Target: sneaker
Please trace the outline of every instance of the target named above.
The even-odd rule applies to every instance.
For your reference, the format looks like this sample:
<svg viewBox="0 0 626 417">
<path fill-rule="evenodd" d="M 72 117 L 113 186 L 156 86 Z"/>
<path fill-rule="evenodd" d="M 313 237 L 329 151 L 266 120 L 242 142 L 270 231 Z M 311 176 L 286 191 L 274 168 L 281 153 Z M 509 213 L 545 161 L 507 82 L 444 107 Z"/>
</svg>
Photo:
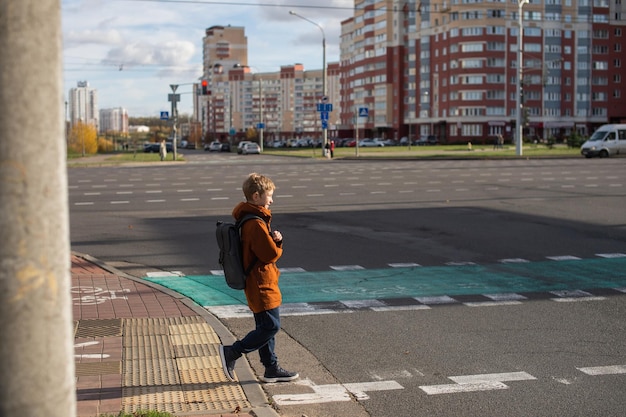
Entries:
<svg viewBox="0 0 626 417">
<path fill-rule="evenodd" d="M 299 374 L 295 372 L 290 372 L 282 368 L 278 365 L 274 366 L 275 367 L 266 368 L 264 376 L 259 379 L 264 382 L 268 383 L 283 382 L 288 382 L 297 379 L 299 376 Z"/>
<path fill-rule="evenodd" d="M 240 357 L 233 351 L 231 346 L 226 346 L 220 345 L 219 348 L 220 357 L 224 373 L 230 381 L 235 381 L 234 370 L 236 360 Z"/>
</svg>

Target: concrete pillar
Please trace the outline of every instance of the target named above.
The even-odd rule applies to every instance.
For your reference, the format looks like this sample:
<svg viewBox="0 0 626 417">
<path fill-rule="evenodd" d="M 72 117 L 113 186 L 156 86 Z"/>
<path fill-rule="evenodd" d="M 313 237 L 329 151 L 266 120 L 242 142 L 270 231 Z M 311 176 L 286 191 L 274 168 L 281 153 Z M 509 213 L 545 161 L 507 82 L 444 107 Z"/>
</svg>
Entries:
<svg viewBox="0 0 626 417">
<path fill-rule="evenodd" d="M 0 200 L 0 416 L 72 417 L 76 415 L 71 297 L 70 256 L 67 193 L 66 150 L 63 122 L 61 0 L 0 0 Z"/>
</svg>

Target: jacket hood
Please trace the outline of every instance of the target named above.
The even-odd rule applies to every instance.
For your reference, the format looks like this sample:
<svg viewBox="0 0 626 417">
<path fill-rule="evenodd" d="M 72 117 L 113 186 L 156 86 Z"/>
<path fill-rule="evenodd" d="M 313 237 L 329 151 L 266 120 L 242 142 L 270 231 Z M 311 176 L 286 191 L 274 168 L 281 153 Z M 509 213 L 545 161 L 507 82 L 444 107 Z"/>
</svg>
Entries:
<svg viewBox="0 0 626 417">
<path fill-rule="evenodd" d="M 271 221 L 271 214 L 270 210 L 266 209 L 265 207 L 256 205 L 246 202 L 241 202 L 233 209 L 232 214 L 235 220 L 238 221 L 244 216 L 248 214 L 252 214 L 260 217 L 264 219 L 267 224 Z"/>
</svg>

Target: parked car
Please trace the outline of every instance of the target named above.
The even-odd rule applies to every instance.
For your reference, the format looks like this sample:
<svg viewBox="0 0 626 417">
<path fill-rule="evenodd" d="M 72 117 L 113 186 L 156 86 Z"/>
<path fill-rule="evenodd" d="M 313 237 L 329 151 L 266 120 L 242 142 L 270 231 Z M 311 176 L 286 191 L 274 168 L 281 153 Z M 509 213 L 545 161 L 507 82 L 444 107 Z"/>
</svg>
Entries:
<svg viewBox="0 0 626 417">
<path fill-rule="evenodd" d="M 237 153 L 240 154 L 244 153 L 243 152 L 243 147 L 247 144 L 253 142 L 247 141 L 241 141 L 238 145 L 237 149 Z"/>
<path fill-rule="evenodd" d="M 226 142 L 222 142 L 224 143 L 221 143 L 221 151 L 224 152 L 230 152 L 231 150 L 231 148 L 230 143 Z"/>
<path fill-rule="evenodd" d="M 207 145 L 205 145 L 204 150 L 207 151 L 214 152 L 218 152 L 222 151 L 222 143 L 216 140 Z"/>
<path fill-rule="evenodd" d="M 383 147 L 385 146 L 383 142 L 381 140 L 377 139 L 376 139 L 367 138 L 360 141 L 359 142 L 359 146 L 362 147 Z"/>
<path fill-rule="evenodd" d="M 247 142 L 242 148 L 242 154 L 246 155 L 247 154 L 260 154 L 261 152 L 260 146 L 256 143 L 252 142 Z"/>
<path fill-rule="evenodd" d="M 160 149 L 160 143 L 146 143 L 148 144 L 144 144 L 144 152 L 149 153 L 159 153 Z M 166 151 L 169 152 L 173 152 L 173 148 L 172 143 L 168 142 L 166 144 Z"/>
<path fill-rule="evenodd" d="M 197 147 L 195 142 L 187 142 L 185 148 L 186 149 L 196 149 L 196 147 Z"/>
<path fill-rule="evenodd" d="M 397 146 L 398 144 L 398 142 L 392 139 L 387 139 L 383 141 L 382 141 L 385 146 Z"/>
<path fill-rule="evenodd" d="M 433 135 L 421 135 L 419 139 L 415 142 L 415 145 L 421 146 L 430 145 L 436 145 L 438 142 L 437 137 Z"/>
</svg>

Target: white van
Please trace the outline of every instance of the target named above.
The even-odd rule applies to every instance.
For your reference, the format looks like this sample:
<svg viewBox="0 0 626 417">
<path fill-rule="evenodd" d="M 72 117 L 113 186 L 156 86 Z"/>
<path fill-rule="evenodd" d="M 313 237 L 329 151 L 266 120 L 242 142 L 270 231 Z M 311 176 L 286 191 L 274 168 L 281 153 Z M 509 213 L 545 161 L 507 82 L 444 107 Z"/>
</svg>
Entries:
<svg viewBox="0 0 626 417">
<path fill-rule="evenodd" d="M 581 147 L 581 154 L 588 158 L 596 156 L 603 157 L 620 154 L 626 154 L 626 124 L 606 124 L 597 129 L 593 134 Z"/>
</svg>

